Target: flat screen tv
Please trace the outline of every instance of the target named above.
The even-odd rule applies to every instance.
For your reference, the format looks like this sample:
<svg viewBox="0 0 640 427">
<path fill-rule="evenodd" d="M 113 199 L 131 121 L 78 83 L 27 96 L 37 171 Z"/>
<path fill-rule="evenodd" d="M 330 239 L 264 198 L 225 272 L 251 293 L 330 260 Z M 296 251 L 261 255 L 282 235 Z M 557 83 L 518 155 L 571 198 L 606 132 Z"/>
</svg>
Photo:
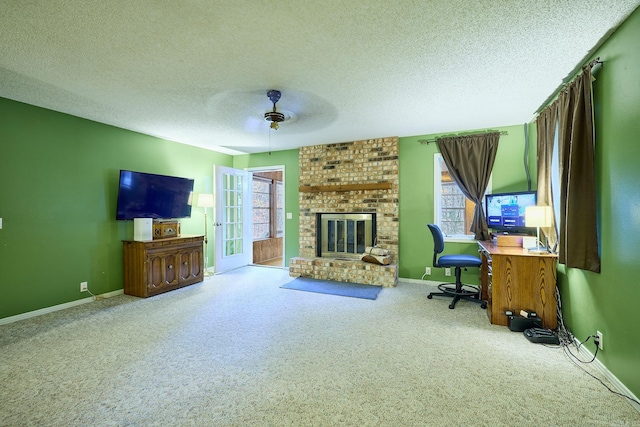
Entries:
<svg viewBox="0 0 640 427">
<path fill-rule="evenodd" d="M 120 171 L 116 220 L 128 220 L 137 218 L 170 219 L 191 217 L 191 200 L 194 183 L 193 179 L 184 178 L 123 170 Z"/>
<path fill-rule="evenodd" d="M 532 230 L 525 226 L 525 208 L 528 206 L 535 206 L 537 201 L 536 198 L 536 191 L 527 191 L 523 192 L 515 192 L 490 194 L 485 196 L 485 202 L 486 216 L 488 227 L 495 231 L 519 233 L 529 232 Z"/>
</svg>

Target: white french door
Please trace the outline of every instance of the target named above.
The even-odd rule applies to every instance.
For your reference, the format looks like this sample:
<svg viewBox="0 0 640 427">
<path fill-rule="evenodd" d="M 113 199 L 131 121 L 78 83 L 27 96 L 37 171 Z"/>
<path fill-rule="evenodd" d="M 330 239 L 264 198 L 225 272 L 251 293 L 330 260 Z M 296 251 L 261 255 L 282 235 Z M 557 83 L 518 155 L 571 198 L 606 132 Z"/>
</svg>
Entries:
<svg viewBox="0 0 640 427">
<path fill-rule="evenodd" d="M 214 214 L 215 238 L 215 257 L 214 272 L 219 273 L 251 264 L 253 258 L 252 231 L 252 198 L 251 187 L 252 173 L 223 166 L 214 165 L 214 184 L 215 210 Z"/>
</svg>

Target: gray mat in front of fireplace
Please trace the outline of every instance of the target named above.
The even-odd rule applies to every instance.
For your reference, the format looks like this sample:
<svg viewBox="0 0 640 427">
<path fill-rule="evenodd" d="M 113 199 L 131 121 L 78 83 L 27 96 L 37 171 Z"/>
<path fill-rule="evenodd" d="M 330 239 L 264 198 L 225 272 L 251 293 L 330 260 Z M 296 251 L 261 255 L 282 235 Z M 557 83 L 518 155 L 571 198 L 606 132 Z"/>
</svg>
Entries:
<svg viewBox="0 0 640 427">
<path fill-rule="evenodd" d="M 336 281 L 299 277 L 281 286 L 280 288 L 297 290 L 334 295 L 358 298 L 375 300 L 383 287 L 378 286 Z"/>
</svg>

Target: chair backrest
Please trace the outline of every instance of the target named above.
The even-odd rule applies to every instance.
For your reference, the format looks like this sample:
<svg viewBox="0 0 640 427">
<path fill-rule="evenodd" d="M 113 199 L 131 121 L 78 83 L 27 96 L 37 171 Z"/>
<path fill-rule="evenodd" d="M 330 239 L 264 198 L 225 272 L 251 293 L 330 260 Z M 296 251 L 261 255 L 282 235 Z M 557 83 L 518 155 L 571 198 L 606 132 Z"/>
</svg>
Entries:
<svg viewBox="0 0 640 427">
<path fill-rule="evenodd" d="M 437 267 L 437 255 L 443 252 L 444 248 L 444 237 L 442 232 L 440 228 L 435 224 L 427 224 L 428 227 L 432 234 L 434 243 L 434 248 L 433 265 Z"/>
</svg>

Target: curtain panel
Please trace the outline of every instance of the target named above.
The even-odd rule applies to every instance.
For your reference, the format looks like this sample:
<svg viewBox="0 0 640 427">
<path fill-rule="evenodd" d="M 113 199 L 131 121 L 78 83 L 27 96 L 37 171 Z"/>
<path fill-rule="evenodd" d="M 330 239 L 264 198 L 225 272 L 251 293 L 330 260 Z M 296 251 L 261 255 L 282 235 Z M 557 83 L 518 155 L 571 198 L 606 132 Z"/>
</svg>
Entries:
<svg viewBox="0 0 640 427">
<path fill-rule="evenodd" d="M 559 94 L 558 101 L 560 177 L 560 203 L 559 262 L 567 266 L 600 273 L 600 260 L 597 230 L 597 212 L 594 163 L 594 140 L 591 66 L 587 66 L 580 75 Z"/>
<path fill-rule="evenodd" d="M 537 128 L 537 175 L 538 179 L 537 198 L 538 205 L 549 206 L 554 210 L 553 201 L 553 191 L 551 179 L 551 169 L 557 120 L 558 105 L 556 101 L 540 113 L 536 120 Z M 557 228 L 555 216 L 552 216 L 552 226 L 541 228 L 542 233 L 546 237 L 548 246 L 553 247 L 556 243 L 558 239 Z"/>
<path fill-rule="evenodd" d="M 475 203 L 474 215 L 470 231 L 475 233 L 475 240 L 486 240 L 490 239 L 486 218 L 482 206 L 482 201 L 490 178 L 496 155 L 500 135 L 498 131 L 490 133 L 438 138 L 436 142 L 451 176 L 462 192 L 468 199 Z"/>
</svg>

